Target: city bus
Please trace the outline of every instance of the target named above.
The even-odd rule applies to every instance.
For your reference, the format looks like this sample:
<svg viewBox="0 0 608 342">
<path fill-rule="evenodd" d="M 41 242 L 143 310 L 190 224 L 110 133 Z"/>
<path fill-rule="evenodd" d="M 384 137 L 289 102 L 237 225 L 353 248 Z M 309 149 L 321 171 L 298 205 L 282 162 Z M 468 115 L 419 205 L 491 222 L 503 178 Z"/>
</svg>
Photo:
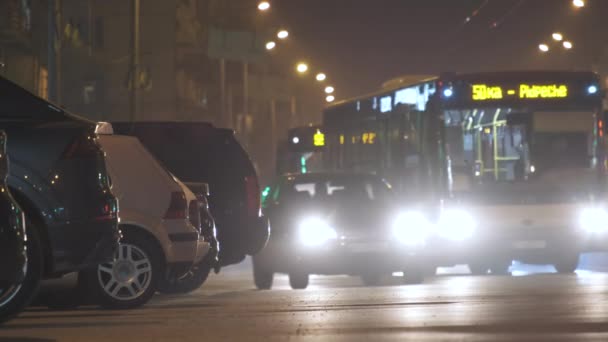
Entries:
<svg viewBox="0 0 608 342">
<path fill-rule="evenodd" d="M 526 71 L 464 74 L 448 74 L 412 82 L 391 82 L 390 86 L 378 92 L 332 105 L 324 111 L 322 126 L 325 134 L 324 164 L 328 169 L 370 172 L 382 175 L 393 185 L 405 210 L 424 213 L 410 216 L 412 224 L 429 232 L 428 242 L 438 265 L 468 264 L 474 274 L 506 274 L 513 260 L 529 263 L 553 264 L 559 273 L 570 273 L 577 269 L 580 252 L 604 247 L 593 245 L 604 241 L 608 233 L 608 213 L 605 204 L 606 187 L 605 128 L 602 107 L 604 95 L 597 75 L 591 72 L 557 71 Z"/>
</svg>

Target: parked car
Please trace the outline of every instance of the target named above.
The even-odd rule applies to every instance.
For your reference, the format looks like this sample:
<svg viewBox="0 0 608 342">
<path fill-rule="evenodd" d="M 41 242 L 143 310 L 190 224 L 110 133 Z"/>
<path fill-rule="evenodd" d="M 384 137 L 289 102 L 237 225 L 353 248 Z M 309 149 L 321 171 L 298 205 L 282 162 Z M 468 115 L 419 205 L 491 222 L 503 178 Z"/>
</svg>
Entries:
<svg viewBox="0 0 608 342">
<path fill-rule="evenodd" d="M 86 283 L 102 306 L 120 309 L 134 308 L 145 304 L 154 294 L 161 285 L 186 275 L 194 265 L 200 264 L 211 249 L 211 245 L 201 233 L 200 209 L 198 200 L 192 192 L 163 168 L 136 138 L 127 136 L 109 135 L 100 135 L 100 142 L 106 153 L 106 164 L 113 182 L 113 190 L 121 205 L 120 216 L 120 228 L 123 236 L 114 261 L 102 264 L 91 270 L 84 271 Z"/>
<path fill-rule="evenodd" d="M 0 308 L 0 323 L 5 321 L 17 315 L 28 303 L 31 297 L 21 297 L 21 301 L 10 300 L 23 290 L 32 293 L 32 289 L 24 289 L 22 285 L 26 276 L 30 278 L 27 283 L 31 288 L 36 288 L 41 278 L 40 269 L 33 269 L 28 273 L 25 223 L 25 219 L 22 211 L 11 195 L 6 182 L 8 174 L 8 158 L 6 154 L 6 134 L 0 130 L 0 261 Z M 35 258 L 38 256 L 32 253 L 31 258 Z"/>
<path fill-rule="evenodd" d="M 268 246 L 253 258 L 254 282 L 259 289 L 271 289 L 274 272 L 287 273 L 292 289 L 307 288 L 310 274 L 345 274 L 359 276 L 366 285 L 376 285 L 384 275 L 390 275 L 394 272 L 403 271 L 407 282 L 418 283 L 422 281 L 426 269 L 424 251 L 427 237 L 415 218 L 404 212 L 400 212 L 390 187 L 382 178 L 373 175 L 357 174 L 316 173 L 312 174 L 289 174 L 278 178 L 264 193 L 264 209 L 270 218 L 273 230 Z"/>
<path fill-rule="evenodd" d="M 5 307 L 21 306 L 30 299 L 37 288 L 39 271 L 44 278 L 58 277 L 112 260 L 120 237 L 118 226 L 118 204 L 112 192 L 104 161 L 104 154 L 95 132 L 97 125 L 93 122 L 77 117 L 46 101 L 39 98 L 0 76 L 0 129 L 4 130 L 10 138 L 7 144 L 7 151 L 11 165 L 7 182 L 9 190 L 24 213 L 28 240 L 28 272 L 19 292 L 7 300 Z"/>
<path fill-rule="evenodd" d="M 254 255 L 264 247 L 270 234 L 268 220 L 261 214 L 258 179 L 252 163 L 245 151 L 236 139 L 232 130 L 215 128 L 212 124 L 197 122 L 148 122 L 126 123 L 112 123 L 116 133 L 136 136 L 173 174 L 186 183 L 208 183 L 210 191 L 209 206 L 216 223 L 220 247 L 220 264 L 224 266 L 241 262 L 248 255 Z"/>
</svg>

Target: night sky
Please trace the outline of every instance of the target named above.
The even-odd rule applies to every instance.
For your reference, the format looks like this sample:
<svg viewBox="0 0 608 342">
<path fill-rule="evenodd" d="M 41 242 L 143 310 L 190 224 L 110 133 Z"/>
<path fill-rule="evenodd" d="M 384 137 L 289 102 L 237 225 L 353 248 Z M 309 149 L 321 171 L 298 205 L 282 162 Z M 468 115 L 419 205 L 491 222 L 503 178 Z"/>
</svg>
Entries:
<svg viewBox="0 0 608 342">
<path fill-rule="evenodd" d="M 286 58 L 305 58 L 315 70 L 325 70 L 338 89 L 338 98 L 344 98 L 375 90 L 386 80 L 405 74 L 436 74 L 442 71 L 506 70 L 539 68 L 552 69 L 590 69 L 594 60 L 598 60 L 608 43 L 608 0 L 588 0 L 585 9 L 575 9 L 569 0 L 274 0 L 272 16 L 275 22 L 288 28 L 291 33 L 290 51 L 285 53 Z M 537 46 L 542 42 L 552 43 L 551 33 L 558 30 L 574 43 L 574 49 L 566 52 L 559 45 L 552 45 L 551 54 L 541 55 Z"/>
</svg>

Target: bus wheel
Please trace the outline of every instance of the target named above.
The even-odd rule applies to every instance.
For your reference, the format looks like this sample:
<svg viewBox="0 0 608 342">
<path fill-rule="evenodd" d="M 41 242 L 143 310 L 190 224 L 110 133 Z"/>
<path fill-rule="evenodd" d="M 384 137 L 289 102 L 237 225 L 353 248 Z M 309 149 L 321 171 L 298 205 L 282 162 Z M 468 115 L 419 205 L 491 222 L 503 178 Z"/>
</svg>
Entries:
<svg viewBox="0 0 608 342">
<path fill-rule="evenodd" d="M 579 262 L 579 255 L 575 255 L 575 256 L 566 257 L 560 260 L 554 264 L 555 267 L 558 273 L 563 274 L 568 274 L 575 273 L 573 272 L 577 269 Z"/>
</svg>

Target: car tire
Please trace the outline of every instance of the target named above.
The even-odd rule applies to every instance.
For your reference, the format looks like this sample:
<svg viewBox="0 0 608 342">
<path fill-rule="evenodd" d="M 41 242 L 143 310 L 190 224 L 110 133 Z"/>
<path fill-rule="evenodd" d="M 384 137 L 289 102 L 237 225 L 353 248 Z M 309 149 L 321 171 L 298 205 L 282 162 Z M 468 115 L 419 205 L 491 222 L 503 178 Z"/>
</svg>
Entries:
<svg viewBox="0 0 608 342">
<path fill-rule="evenodd" d="M 86 285 L 97 304 L 106 309 L 116 309 L 120 310 L 137 308 L 147 303 L 155 293 L 158 287 L 159 281 L 164 273 L 162 252 L 154 240 L 146 235 L 126 232 L 115 255 L 115 260 L 110 263 L 106 263 L 85 271 L 82 278 L 86 281 Z"/>
<path fill-rule="evenodd" d="M 253 267 L 253 275 L 254 283 L 257 289 L 262 290 L 268 290 L 272 288 L 274 277 L 274 272 L 260 265 L 258 261 L 257 263 L 254 256 Z"/>
<path fill-rule="evenodd" d="M 200 288 L 207 279 L 214 265 L 208 260 L 205 260 L 198 265 L 194 265 L 188 273 L 177 279 L 166 279 L 158 288 L 158 292 L 165 294 L 188 294 Z"/>
<path fill-rule="evenodd" d="M 305 273 L 297 272 L 293 273 L 289 273 L 289 282 L 292 289 L 296 290 L 300 290 L 305 289 L 308 287 L 309 283 L 309 275 Z"/>
<path fill-rule="evenodd" d="M 4 322 L 14 317 L 22 311 L 30 302 L 38 291 L 43 274 L 44 264 L 41 239 L 37 228 L 32 225 L 30 221 L 26 220 L 27 245 L 27 258 L 25 278 L 21 284 L 4 290 L 0 290 L 0 323 Z"/>
<path fill-rule="evenodd" d="M 360 276 L 362 283 L 366 286 L 377 286 L 381 283 L 382 277 L 382 275 L 378 273 L 367 273 L 360 275 Z"/>
<path fill-rule="evenodd" d="M 573 274 L 578 267 L 579 261 L 579 255 L 575 256 L 568 257 L 560 260 L 556 263 L 554 265 L 558 273 L 563 274 Z"/>
</svg>

